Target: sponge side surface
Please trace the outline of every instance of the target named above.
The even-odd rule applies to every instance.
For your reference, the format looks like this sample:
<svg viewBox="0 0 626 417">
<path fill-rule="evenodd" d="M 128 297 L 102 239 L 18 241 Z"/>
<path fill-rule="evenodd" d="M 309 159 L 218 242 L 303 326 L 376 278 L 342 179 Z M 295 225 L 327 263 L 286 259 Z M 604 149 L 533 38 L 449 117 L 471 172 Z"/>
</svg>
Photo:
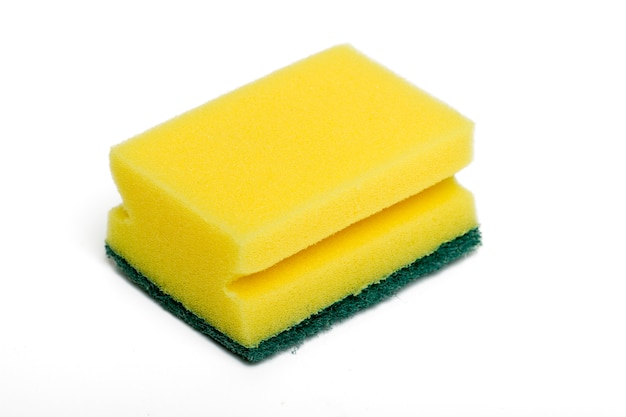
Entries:
<svg viewBox="0 0 626 417">
<path fill-rule="evenodd" d="M 442 244 L 464 234 L 477 225 L 472 195 L 453 179 L 449 178 L 412 197 L 348 227 L 313 246 L 259 273 L 244 275 L 231 273 L 232 261 L 224 250 L 233 244 L 219 230 L 207 229 L 193 216 L 181 217 L 171 216 L 179 201 L 162 196 L 157 188 L 146 194 L 146 203 L 158 207 L 164 211 L 141 222 L 126 215 L 123 208 L 117 207 L 110 212 L 107 244 L 162 292 L 178 302 L 186 309 L 241 346 L 252 348 L 350 294 L 355 294 L 419 258 L 429 254 Z"/>
<path fill-rule="evenodd" d="M 472 194 L 458 184 L 454 178 L 449 178 L 412 197 L 354 224 L 338 233 L 264 271 L 242 277 L 227 285 L 228 292 L 237 305 L 243 325 L 238 339 L 244 346 L 257 346 L 262 341 L 296 324 L 332 304 L 350 295 L 357 294 L 365 288 L 386 278 L 396 271 L 433 252 L 444 243 L 463 235 L 478 225 Z"/>
<path fill-rule="evenodd" d="M 129 216 L 150 216 L 155 214 L 141 208 L 145 190 L 158 189 L 178 202 L 179 216 L 193 215 L 226 237 L 228 258 L 237 273 L 248 274 L 263 270 L 340 230 L 404 199 L 452 175 L 471 160 L 472 123 L 455 111 L 363 55 L 350 46 L 342 45 L 319 53 L 203 105 L 114 147 L 111 152 L 111 167 Z"/>
</svg>

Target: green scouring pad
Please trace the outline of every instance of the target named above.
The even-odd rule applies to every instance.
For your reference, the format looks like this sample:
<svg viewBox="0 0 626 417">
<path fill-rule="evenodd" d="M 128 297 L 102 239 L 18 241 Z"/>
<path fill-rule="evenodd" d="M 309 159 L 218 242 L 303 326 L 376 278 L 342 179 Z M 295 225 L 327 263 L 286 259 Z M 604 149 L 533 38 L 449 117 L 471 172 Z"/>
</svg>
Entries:
<svg viewBox="0 0 626 417">
<path fill-rule="evenodd" d="M 324 309 L 294 326 L 262 342 L 255 348 L 244 347 L 187 309 L 179 302 L 166 294 L 107 245 L 106 250 L 107 255 L 112 258 L 124 274 L 135 284 L 167 310 L 200 332 L 212 338 L 234 353 L 251 362 L 259 362 L 279 352 L 298 346 L 306 339 L 318 333 L 329 329 L 332 325 L 388 298 L 413 281 L 432 273 L 472 252 L 482 242 L 479 229 L 475 228 L 463 235 L 443 244 L 434 252 L 395 272 L 384 280 L 369 286 L 357 294 L 351 295 Z"/>
</svg>

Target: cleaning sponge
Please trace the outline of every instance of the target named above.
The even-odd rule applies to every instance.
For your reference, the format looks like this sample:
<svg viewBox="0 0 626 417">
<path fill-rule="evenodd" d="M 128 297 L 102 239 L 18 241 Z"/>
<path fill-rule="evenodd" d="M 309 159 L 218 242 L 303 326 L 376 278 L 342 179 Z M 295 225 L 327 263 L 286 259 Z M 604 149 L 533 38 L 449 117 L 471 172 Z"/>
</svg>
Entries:
<svg viewBox="0 0 626 417">
<path fill-rule="evenodd" d="M 287 330 L 297 328 L 326 309 L 441 248 L 443 244 L 465 235 L 472 237 L 468 251 L 480 242 L 472 197 L 450 177 L 471 161 L 472 122 L 350 47 L 343 44 L 303 60 L 201 106 L 112 148 L 110 155 L 111 169 L 124 203 L 110 211 L 106 250 L 131 277 L 162 299 L 195 319 L 185 320 L 209 334 L 252 361 L 283 347 L 284 343 L 270 343 Z"/>
</svg>

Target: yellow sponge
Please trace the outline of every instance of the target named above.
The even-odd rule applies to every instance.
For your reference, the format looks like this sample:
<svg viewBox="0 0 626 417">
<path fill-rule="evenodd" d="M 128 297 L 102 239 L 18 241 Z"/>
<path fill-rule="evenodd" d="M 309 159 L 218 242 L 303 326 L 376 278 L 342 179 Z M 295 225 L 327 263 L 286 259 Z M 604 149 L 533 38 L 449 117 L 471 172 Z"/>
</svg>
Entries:
<svg viewBox="0 0 626 417">
<path fill-rule="evenodd" d="M 342 299 L 361 290 L 477 227 L 471 195 L 450 178 L 471 160 L 472 123 L 458 113 L 348 46 L 343 44 L 314 55 L 179 116 L 112 148 L 110 155 L 111 169 L 124 203 L 110 211 L 107 238 L 107 247 L 168 296 L 242 347 L 252 348 Z"/>
</svg>

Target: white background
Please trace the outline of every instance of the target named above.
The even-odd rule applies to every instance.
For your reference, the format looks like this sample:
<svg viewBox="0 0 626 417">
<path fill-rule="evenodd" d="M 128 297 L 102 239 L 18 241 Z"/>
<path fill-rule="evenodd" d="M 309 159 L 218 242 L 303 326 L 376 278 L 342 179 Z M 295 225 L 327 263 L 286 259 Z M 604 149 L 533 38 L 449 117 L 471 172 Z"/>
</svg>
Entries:
<svg viewBox="0 0 626 417">
<path fill-rule="evenodd" d="M 0 224 L 0 416 L 133 416 L 266 415 L 270 416 L 460 415 L 493 416 L 626 416 L 626 234 L 624 192 L 624 143 L 626 139 L 626 15 L 620 2 L 595 1 L 583 2 L 355 2 L 147 2 L 2 2 L 0 6 Z M 251 367 L 171 316 L 122 278 L 105 258 L 103 245 L 107 210 L 120 201 L 108 170 L 109 147 L 173 116 L 312 53 L 346 41 L 473 119 L 476 124 L 476 159 L 459 177 L 475 194 L 485 243 L 474 256 L 408 288 L 396 297 L 305 343 L 300 349 Z"/>
</svg>

